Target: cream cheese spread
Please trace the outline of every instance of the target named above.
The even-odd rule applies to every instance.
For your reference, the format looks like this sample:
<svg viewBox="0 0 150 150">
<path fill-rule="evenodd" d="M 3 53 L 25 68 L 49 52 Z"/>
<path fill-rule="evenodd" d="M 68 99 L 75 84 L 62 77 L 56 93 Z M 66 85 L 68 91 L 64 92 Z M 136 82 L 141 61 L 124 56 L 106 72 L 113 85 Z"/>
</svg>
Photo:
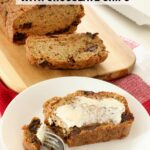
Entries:
<svg viewBox="0 0 150 150">
<path fill-rule="evenodd" d="M 44 124 L 42 124 L 38 129 L 36 134 L 37 138 L 41 141 L 42 144 L 45 138 L 46 125 Z"/>
<path fill-rule="evenodd" d="M 124 104 L 117 100 L 113 98 L 105 98 L 100 100 L 83 96 L 78 96 L 74 98 L 76 99 L 73 103 L 60 106 L 56 109 L 55 113 L 57 117 L 58 117 L 65 127 L 69 128 L 72 127 L 77 126 L 75 127 L 80 127 L 91 124 L 96 123 L 109 123 L 111 122 L 115 124 L 119 124 L 121 121 L 121 117 L 123 112 L 125 112 L 125 108 Z"/>
</svg>

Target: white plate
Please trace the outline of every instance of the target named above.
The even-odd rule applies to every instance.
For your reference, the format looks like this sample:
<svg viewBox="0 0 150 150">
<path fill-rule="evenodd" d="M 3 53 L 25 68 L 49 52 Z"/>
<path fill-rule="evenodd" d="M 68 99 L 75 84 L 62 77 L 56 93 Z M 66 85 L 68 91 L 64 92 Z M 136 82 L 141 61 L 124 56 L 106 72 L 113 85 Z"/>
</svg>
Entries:
<svg viewBox="0 0 150 150">
<path fill-rule="evenodd" d="M 29 122 L 33 116 L 42 116 L 42 105 L 44 101 L 54 96 L 64 96 L 69 93 L 73 92 L 80 89 L 83 90 L 91 90 L 96 92 L 101 91 L 111 91 L 116 92 L 126 97 L 128 101 L 129 106 L 135 117 L 135 121 L 132 128 L 129 136 L 121 140 L 114 140 L 109 142 L 94 144 L 83 146 L 71 148 L 66 148 L 69 150 L 113 150 L 111 149 L 120 150 L 150 150 L 150 141 L 149 143 L 150 136 L 150 120 L 149 116 L 145 110 L 142 106 L 136 99 L 126 92 L 118 87 L 106 82 L 99 80 L 90 78 L 82 77 L 65 77 L 61 78 L 57 78 L 45 81 L 37 84 L 27 89 L 18 95 L 10 104 L 4 114 L 2 121 L 0 135 L 1 133 L 1 141 L 5 150 L 23 150 L 22 141 L 22 134 L 21 127 Z"/>
</svg>

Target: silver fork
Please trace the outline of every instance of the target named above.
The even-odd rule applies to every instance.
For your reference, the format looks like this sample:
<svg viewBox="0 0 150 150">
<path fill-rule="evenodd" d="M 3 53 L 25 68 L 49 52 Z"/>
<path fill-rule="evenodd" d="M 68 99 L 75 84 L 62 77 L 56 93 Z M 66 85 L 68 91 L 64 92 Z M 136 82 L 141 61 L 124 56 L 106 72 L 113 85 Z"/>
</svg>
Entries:
<svg viewBox="0 0 150 150">
<path fill-rule="evenodd" d="M 45 135 L 45 137 L 42 145 L 40 150 L 65 150 L 64 142 L 63 141 L 60 137 L 53 133 L 52 132 L 49 128 L 46 128 Z"/>
</svg>

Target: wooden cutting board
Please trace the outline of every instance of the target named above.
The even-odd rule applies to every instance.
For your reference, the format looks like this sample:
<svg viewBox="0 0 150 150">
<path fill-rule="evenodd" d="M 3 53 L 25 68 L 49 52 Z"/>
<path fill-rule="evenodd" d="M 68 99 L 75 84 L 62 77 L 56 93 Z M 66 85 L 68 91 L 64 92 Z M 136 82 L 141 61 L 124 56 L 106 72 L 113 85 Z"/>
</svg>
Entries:
<svg viewBox="0 0 150 150">
<path fill-rule="evenodd" d="M 100 37 L 102 38 L 106 47 L 109 52 L 109 55 L 106 61 L 101 64 L 89 69 L 79 70 L 53 70 L 45 69 L 38 67 L 30 65 L 27 60 L 25 56 L 25 47 L 16 45 L 10 42 L 4 34 L 0 30 L 0 76 L 7 86 L 18 92 L 19 92 L 32 85 L 36 83 L 47 79 L 65 76 L 80 76 L 97 77 L 101 79 L 109 80 L 121 77 L 130 73 L 131 73 L 135 63 L 135 56 L 130 48 L 121 40 L 119 36 L 114 33 L 110 27 L 101 19 L 96 15 L 92 8 L 85 6 L 85 15 L 82 20 L 82 22 L 79 26 L 77 32 L 98 32 Z"/>
</svg>

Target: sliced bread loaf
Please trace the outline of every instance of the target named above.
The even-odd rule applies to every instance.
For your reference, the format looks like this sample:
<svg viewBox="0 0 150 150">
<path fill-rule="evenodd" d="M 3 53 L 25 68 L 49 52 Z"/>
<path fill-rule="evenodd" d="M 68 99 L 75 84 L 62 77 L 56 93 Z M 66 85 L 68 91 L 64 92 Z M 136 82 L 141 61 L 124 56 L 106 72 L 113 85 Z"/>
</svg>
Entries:
<svg viewBox="0 0 150 150">
<path fill-rule="evenodd" d="M 43 107 L 44 109 L 45 123 L 50 127 L 52 131 L 58 135 L 63 138 L 64 142 L 65 142 L 70 146 L 77 146 L 81 145 L 107 141 L 114 139 L 120 139 L 128 135 L 132 124 L 134 120 L 133 114 L 130 111 L 126 99 L 122 96 L 115 93 L 109 92 L 100 92 L 96 93 L 87 91 L 78 91 L 68 95 L 64 97 L 56 97 L 52 98 L 46 102 Z"/>
<path fill-rule="evenodd" d="M 67 34 L 48 36 L 50 37 L 42 36 L 44 37 L 38 36 L 32 36 L 27 39 L 26 44 L 26 55 L 30 63 L 33 64 L 44 66 L 48 66 L 49 68 L 56 69 L 79 69 L 88 68 L 93 66 L 104 61 L 107 57 L 108 54 L 106 50 L 102 40 L 97 36 L 97 33 L 93 34 L 89 33 L 79 33 L 77 34 Z"/>
<path fill-rule="evenodd" d="M 84 11 L 83 6 L 79 5 L 33 5 L 35 6 L 29 5 L 25 6 L 21 5 L 16 5 L 16 1 L 14 0 L 8 0 L 1 3 L 0 4 L 0 15 L 2 22 L 1 20 L 0 26 L 6 34 L 13 42 L 21 44 L 24 43 L 26 38 L 30 35 L 44 35 L 48 34 L 68 32 L 72 33 L 80 22 L 80 18 L 84 15 Z"/>
</svg>

